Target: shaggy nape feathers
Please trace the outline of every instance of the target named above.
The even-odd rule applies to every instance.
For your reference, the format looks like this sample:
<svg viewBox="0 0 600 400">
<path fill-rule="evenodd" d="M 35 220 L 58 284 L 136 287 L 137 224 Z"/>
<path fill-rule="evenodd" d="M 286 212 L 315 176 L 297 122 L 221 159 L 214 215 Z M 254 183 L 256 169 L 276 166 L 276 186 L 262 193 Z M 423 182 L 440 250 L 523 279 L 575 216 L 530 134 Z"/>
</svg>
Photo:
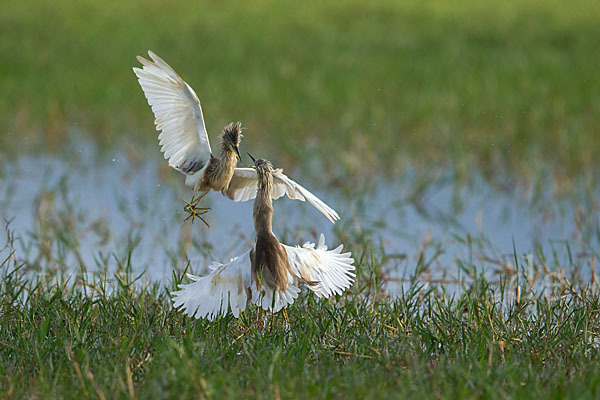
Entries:
<svg viewBox="0 0 600 400">
<path fill-rule="evenodd" d="M 222 139 L 222 144 L 233 148 L 238 147 L 240 143 L 243 136 L 242 133 L 242 127 L 241 122 L 232 122 L 227 125 L 223 130 Z"/>
</svg>

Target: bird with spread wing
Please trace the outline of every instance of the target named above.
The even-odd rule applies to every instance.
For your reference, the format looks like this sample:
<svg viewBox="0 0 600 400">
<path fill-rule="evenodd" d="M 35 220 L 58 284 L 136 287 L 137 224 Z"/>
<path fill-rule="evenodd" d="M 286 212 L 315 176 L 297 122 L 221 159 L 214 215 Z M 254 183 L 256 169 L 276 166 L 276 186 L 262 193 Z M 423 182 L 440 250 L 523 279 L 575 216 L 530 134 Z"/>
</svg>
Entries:
<svg viewBox="0 0 600 400">
<path fill-rule="evenodd" d="M 185 207 L 192 219 L 205 213 L 210 209 L 197 207 L 199 202 L 210 190 L 220 191 L 226 196 L 234 201 L 247 201 L 256 197 L 258 178 L 255 168 L 236 168 L 236 157 L 240 158 L 238 149 L 242 136 L 240 122 L 229 124 L 223 130 L 220 156 L 216 157 L 212 153 L 199 99 L 193 89 L 164 61 L 153 52 L 148 51 L 151 61 L 138 55 L 137 60 L 142 64 L 142 68 L 133 68 L 144 93 L 155 116 L 156 129 L 162 132 L 158 136 L 161 150 L 171 167 L 186 175 L 185 184 L 194 188 L 192 199 Z M 309 191 L 285 175 L 281 169 L 272 170 L 274 188 L 272 195 L 274 199 L 287 195 L 289 198 L 309 202 L 328 218 L 332 223 L 340 218 L 335 211 Z M 198 192 L 203 193 L 195 199 Z"/>
<path fill-rule="evenodd" d="M 236 318 L 244 311 L 249 300 L 264 309 L 276 312 L 292 304 L 299 293 L 298 282 L 304 282 L 317 296 L 327 298 L 335 294 L 340 294 L 352 285 L 355 277 L 353 261 L 350 252 L 342 253 L 342 244 L 333 250 L 328 250 L 322 233 L 317 244 L 307 242 L 302 247 L 285 245 L 279 242 L 272 231 L 272 218 L 274 213 L 272 202 L 276 185 L 273 171 L 270 162 L 260 159 L 255 161 L 258 183 L 254 201 L 253 216 L 256 235 L 256 244 L 252 248 L 225 264 L 213 263 L 210 274 L 203 277 L 188 275 L 194 283 L 178 285 L 181 290 L 172 293 L 174 306 L 190 316 L 210 320 L 227 315 L 229 309 Z"/>
</svg>

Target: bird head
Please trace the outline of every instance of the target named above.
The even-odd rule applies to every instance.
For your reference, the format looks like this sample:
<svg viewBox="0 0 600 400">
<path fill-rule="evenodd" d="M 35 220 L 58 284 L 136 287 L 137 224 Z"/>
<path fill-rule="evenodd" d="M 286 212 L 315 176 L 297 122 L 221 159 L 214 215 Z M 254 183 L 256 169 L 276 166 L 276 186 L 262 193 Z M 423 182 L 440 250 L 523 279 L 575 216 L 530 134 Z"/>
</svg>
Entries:
<svg viewBox="0 0 600 400">
<path fill-rule="evenodd" d="M 248 155 L 252 160 L 256 169 L 259 174 L 264 174 L 272 172 L 272 165 L 270 161 L 261 158 L 257 159 L 255 159 L 249 152 Z"/>
<path fill-rule="evenodd" d="M 238 158 L 241 162 L 241 158 L 238 146 L 240 145 L 242 137 L 242 127 L 240 122 L 234 122 L 229 124 L 223 129 L 222 140 L 223 144 L 228 148 L 236 152 Z"/>
</svg>

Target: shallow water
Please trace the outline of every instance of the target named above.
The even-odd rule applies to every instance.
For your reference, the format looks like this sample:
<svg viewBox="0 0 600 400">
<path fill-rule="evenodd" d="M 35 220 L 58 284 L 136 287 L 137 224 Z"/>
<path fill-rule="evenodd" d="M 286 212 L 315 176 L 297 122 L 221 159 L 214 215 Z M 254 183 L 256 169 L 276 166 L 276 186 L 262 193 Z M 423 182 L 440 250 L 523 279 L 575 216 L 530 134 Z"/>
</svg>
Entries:
<svg viewBox="0 0 600 400">
<path fill-rule="evenodd" d="M 393 293 L 406 287 L 413 275 L 420 256 L 428 267 L 421 270 L 421 279 L 446 284 L 458 282 L 468 274 L 483 273 L 490 279 L 509 268 L 525 270 L 525 275 L 534 281 L 534 266 L 539 269 L 542 264 L 552 271 L 558 271 L 571 279 L 575 277 L 586 280 L 590 278 L 590 270 L 599 254 L 600 242 L 598 209 L 600 196 L 596 193 L 575 193 L 559 197 L 553 195 L 549 187 L 540 194 L 515 183 L 501 189 L 492 187 L 482 179 L 476 179 L 474 183 L 460 188 L 447 179 L 431 183 L 417 200 L 407 200 L 411 194 L 402 196 L 413 184 L 405 181 L 389 187 L 381 182 L 372 195 L 365 197 L 364 203 L 377 205 L 362 218 L 366 226 L 378 225 L 374 232 L 379 235 L 386 251 L 391 256 L 387 266 L 389 282 L 387 289 Z"/>
<path fill-rule="evenodd" d="M 173 268 L 183 269 L 189 257 L 192 271 L 201 272 L 212 260 L 225 261 L 251 246 L 253 237 L 252 202 L 234 203 L 214 192 L 204 198 L 212 209 L 208 215 L 209 228 L 200 223 L 184 223 L 183 200 L 190 197 L 191 189 L 183 187 L 183 176 L 154 161 L 134 166 L 124 154 L 102 157 L 85 149 L 77 160 L 71 162 L 52 157 L 23 157 L 4 166 L 0 189 L 1 214 L 17 237 L 17 258 L 33 265 L 41 272 L 48 267 L 66 268 L 68 273 L 102 270 L 105 264 L 115 268 L 115 258 L 126 263 L 127 248 L 135 243 L 131 258 L 131 269 L 137 273 L 144 271 L 148 280 L 169 280 Z M 342 195 L 339 190 L 324 190 L 314 178 L 303 177 L 295 170 L 290 175 L 338 211 L 342 220 L 334 226 L 308 203 L 282 199 L 275 201 L 274 231 L 282 241 L 292 245 L 315 239 L 319 232 L 324 232 L 329 246 L 337 246 L 341 237 L 349 241 L 365 235 L 372 240 L 374 250 L 381 258 L 385 253 L 388 277 L 400 281 L 413 274 L 421 255 L 426 263 L 431 262 L 426 272 L 430 278 L 452 281 L 461 274 L 459 266 L 469 263 L 491 272 L 503 261 L 513 262 L 513 247 L 519 257 L 529 260 L 541 251 L 552 259 L 554 266 L 573 265 L 573 257 L 590 258 L 598 255 L 598 194 L 590 195 L 580 200 L 554 198 L 550 193 L 534 193 L 515 185 L 508 191 L 494 188 L 481 179 L 465 187 L 458 187 L 450 180 L 441 178 L 430 182 L 415 196 L 416 188 L 423 187 L 409 174 L 393 182 L 379 181 L 371 190 Z M 51 257 L 46 257 L 39 244 L 42 238 L 48 238 Z M 391 291 L 398 290 L 398 286 L 390 285 Z"/>
</svg>

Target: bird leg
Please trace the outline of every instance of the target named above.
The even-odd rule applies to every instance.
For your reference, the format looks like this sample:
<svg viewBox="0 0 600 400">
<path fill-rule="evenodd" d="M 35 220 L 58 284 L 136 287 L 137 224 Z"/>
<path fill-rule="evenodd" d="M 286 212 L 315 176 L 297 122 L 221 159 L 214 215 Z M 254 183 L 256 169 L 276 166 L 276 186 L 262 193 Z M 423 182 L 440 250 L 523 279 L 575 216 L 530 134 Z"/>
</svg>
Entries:
<svg viewBox="0 0 600 400">
<path fill-rule="evenodd" d="M 206 221 L 202 216 L 207 213 L 211 209 L 208 207 L 198 207 L 200 200 L 205 197 L 208 191 L 204 192 L 201 196 L 196 199 L 195 200 L 195 196 L 197 191 L 195 188 L 192 198 L 190 202 L 184 200 L 185 205 L 183 210 L 189 214 L 183 222 L 187 221 L 191 219 L 192 223 L 198 218 L 208 227 L 209 225 Z"/>
<path fill-rule="evenodd" d="M 284 319 L 287 325 L 291 324 L 290 323 L 289 316 L 288 316 L 286 308 L 283 308 L 282 311 L 282 313 L 284 317 Z"/>
<path fill-rule="evenodd" d="M 262 288 L 261 273 L 263 271 L 258 271 L 256 272 L 256 276 L 258 283 L 258 288 L 259 292 L 260 292 Z"/>
</svg>

